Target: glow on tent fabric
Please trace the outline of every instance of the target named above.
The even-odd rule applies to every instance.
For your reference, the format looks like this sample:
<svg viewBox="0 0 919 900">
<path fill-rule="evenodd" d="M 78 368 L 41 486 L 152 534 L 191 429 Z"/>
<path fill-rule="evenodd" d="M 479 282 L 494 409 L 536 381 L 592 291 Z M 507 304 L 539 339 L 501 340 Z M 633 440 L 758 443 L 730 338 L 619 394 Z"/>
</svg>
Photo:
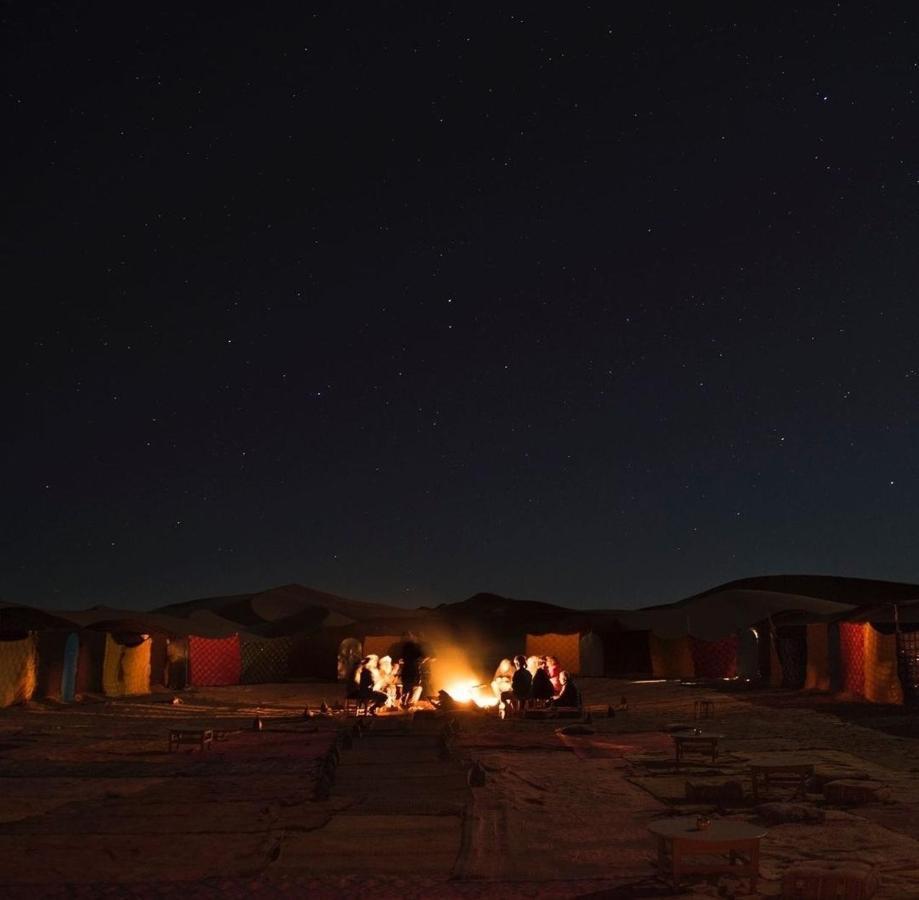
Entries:
<svg viewBox="0 0 919 900">
<path fill-rule="evenodd" d="M 829 691 L 830 685 L 828 636 L 826 623 L 812 623 L 807 625 L 807 655 L 805 685 L 805 689 L 810 690 Z"/>
<path fill-rule="evenodd" d="M 10 641 L 0 641 L 0 708 L 31 699 L 35 691 L 37 680 L 37 663 L 36 644 L 34 634 L 23 639 Z"/>
<path fill-rule="evenodd" d="M 404 639 L 399 635 L 368 635 L 364 638 L 362 651 L 364 656 L 375 655 L 379 657 L 391 655 L 394 647 L 402 644 Z"/>
<path fill-rule="evenodd" d="M 695 676 L 695 667 L 688 637 L 669 638 L 661 638 L 650 632 L 649 637 L 649 646 L 651 658 L 652 673 L 655 678 L 691 678 Z"/>
<path fill-rule="evenodd" d="M 151 641 L 148 637 L 135 646 L 127 646 L 116 641 L 110 634 L 106 634 L 105 651 L 103 665 L 103 692 L 108 696 L 119 697 L 146 694 L 150 692 L 150 665 Z"/>
<path fill-rule="evenodd" d="M 769 684 L 773 687 L 780 687 L 782 683 L 783 677 L 781 661 L 776 648 L 776 642 L 771 633 L 767 636 L 769 651 Z"/>
<path fill-rule="evenodd" d="M 580 634 L 576 632 L 571 634 L 549 633 L 536 635 L 527 633 L 526 642 L 526 656 L 554 656 L 558 661 L 560 668 L 574 674 L 579 674 L 581 669 L 580 658 Z"/>
<path fill-rule="evenodd" d="M 869 626 L 859 623 L 851 623 L 841 622 L 839 626 L 841 673 L 841 689 L 843 693 L 858 696 L 864 696 L 865 686 L 865 638 L 864 629 Z"/>
<path fill-rule="evenodd" d="M 732 634 L 719 640 L 709 641 L 691 637 L 690 642 L 691 652 L 694 664 L 696 677 L 717 679 L 735 677 L 737 673 L 737 655 L 738 643 L 736 635 Z"/>
<path fill-rule="evenodd" d="M 897 646 L 895 634 L 886 635 L 875 630 L 869 623 L 864 626 L 865 650 L 865 698 L 872 702 L 890 704 L 902 704 L 904 700 L 903 692 L 898 675 L 897 662 Z"/>
<path fill-rule="evenodd" d="M 238 684 L 241 676 L 241 656 L 239 635 L 234 635 L 227 638 L 210 639 L 192 635 L 188 639 L 189 661 L 189 683 L 195 686 L 217 686 Z"/>
</svg>

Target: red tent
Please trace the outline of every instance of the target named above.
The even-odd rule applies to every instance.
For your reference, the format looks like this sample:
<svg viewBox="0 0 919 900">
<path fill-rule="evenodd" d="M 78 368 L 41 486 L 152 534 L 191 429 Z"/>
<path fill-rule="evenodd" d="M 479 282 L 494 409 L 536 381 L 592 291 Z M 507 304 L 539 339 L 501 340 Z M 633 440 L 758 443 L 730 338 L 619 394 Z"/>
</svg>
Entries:
<svg viewBox="0 0 919 900">
<path fill-rule="evenodd" d="M 210 639 L 191 635 L 188 639 L 189 665 L 189 683 L 194 686 L 239 685 L 241 676 L 241 652 L 239 635 L 234 635 L 227 638 Z"/>
<path fill-rule="evenodd" d="M 734 678 L 737 674 L 738 643 L 737 636 L 732 634 L 719 640 L 704 640 L 694 637 L 690 638 L 692 655 L 695 667 L 696 677 L 717 679 L 722 678 Z"/>
</svg>

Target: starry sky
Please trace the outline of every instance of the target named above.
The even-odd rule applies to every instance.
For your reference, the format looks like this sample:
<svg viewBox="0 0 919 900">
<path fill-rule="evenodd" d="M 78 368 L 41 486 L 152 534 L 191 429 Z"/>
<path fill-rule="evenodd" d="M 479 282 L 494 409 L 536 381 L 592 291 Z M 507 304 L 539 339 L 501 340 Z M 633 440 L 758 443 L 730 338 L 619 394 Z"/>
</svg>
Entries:
<svg viewBox="0 0 919 900">
<path fill-rule="evenodd" d="M 345 595 L 412 606 L 458 600 L 480 590 L 583 607 L 628 607 L 674 600 L 733 578 L 790 571 L 919 581 L 916 511 L 919 507 L 919 19 L 906 3 L 807 3 L 785 8 L 706 4 L 274 4 L 270 5 L 5 4 L 3 14 L 5 192 L 2 489 L 0 597 L 49 607 L 148 606 L 296 581 Z"/>
</svg>

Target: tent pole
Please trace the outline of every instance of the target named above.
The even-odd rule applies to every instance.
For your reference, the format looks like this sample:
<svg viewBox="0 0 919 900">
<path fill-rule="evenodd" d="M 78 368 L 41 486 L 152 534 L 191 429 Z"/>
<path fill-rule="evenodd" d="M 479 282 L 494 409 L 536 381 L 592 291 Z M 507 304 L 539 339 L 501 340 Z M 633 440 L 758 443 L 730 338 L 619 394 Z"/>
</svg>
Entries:
<svg viewBox="0 0 919 900">
<path fill-rule="evenodd" d="M 894 603 L 893 606 L 894 617 L 895 631 L 898 635 L 900 632 L 900 624 L 899 619 L 898 604 Z"/>
</svg>

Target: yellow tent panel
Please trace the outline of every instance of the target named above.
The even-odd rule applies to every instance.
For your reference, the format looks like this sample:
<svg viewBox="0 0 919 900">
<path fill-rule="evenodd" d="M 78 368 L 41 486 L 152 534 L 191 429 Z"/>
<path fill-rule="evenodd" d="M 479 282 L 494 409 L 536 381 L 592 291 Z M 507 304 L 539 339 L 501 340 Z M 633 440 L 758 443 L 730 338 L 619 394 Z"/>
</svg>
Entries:
<svg viewBox="0 0 919 900">
<path fill-rule="evenodd" d="M 690 639 L 686 636 L 673 639 L 660 638 L 652 632 L 649 636 L 650 651 L 652 666 L 652 672 L 655 678 L 691 678 L 695 676 L 695 667 L 691 651 Z"/>
<path fill-rule="evenodd" d="M 557 658 L 560 668 L 574 674 L 580 674 L 580 634 L 576 632 L 571 634 L 550 633 L 537 635 L 528 634 L 526 640 L 526 656 L 553 656 Z"/>
<path fill-rule="evenodd" d="M 103 666 L 103 691 L 108 696 L 127 696 L 150 693 L 150 659 L 152 642 L 149 638 L 134 647 L 127 647 L 114 640 L 110 634 L 106 634 L 105 654 Z"/>
<path fill-rule="evenodd" d="M 805 689 L 809 690 L 830 691 L 830 685 L 827 625 L 820 623 L 812 623 L 807 625 L 807 655 Z"/>
<path fill-rule="evenodd" d="M 37 659 L 35 638 L 32 634 L 25 639 L 13 641 L 0 641 L 0 708 L 31 699 L 36 687 L 37 679 Z"/>
<path fill-rule="evenodd" d="M 900 704 L 904 703 L 902 688 L 898 675 L 897 664 L 896 635 L 888 635 L 882 634 L 869 625 L 865 630 L 865 696 L 869 701 L 888 704 Z"/>
</svg>

